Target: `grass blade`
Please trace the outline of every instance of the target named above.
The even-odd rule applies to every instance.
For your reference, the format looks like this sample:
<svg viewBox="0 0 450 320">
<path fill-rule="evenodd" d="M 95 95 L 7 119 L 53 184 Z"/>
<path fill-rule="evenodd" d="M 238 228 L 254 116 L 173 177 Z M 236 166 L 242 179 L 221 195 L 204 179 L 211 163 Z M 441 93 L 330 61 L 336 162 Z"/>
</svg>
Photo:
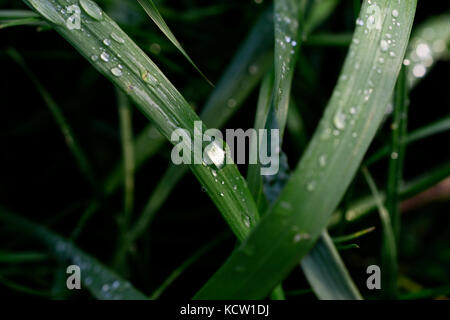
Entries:
<svg viewBox="0 0 450 320">
<path fill-rule="evenodd" d="M 391 128 L 393 128 L 391 138 L 391 148 L 388 173 L 388 182 L 386 190 L 386 208 L 390 214 L 393 230 L 397 240 L 399 238 L 400 224 L 399 199 L 398 200 L 399 185 L 401 184 L 403 175 L 403 166 L 405 155 L 405 146 L 404 141 L 407 134 L 407 118 L 408 110 L 406 73 L 403 67 L 397 82 L 397 84 L 394 95 L 394 113 Z"/>
<path fill-rule="evenodd" d="M 312 247 L 327 224 L 329 218 L 341 199 L 357 170 L 367 149 L 381 122 L 396 82 L 403 60 L 409 38 L 417 1 L 404 1 L 400 3 L 384 0 L 376 3 L 386 15 L 381 17 L 380 24 L 369 30 L 366 26 L 358 26 L 339 81 L 317 131 L 299 165 L 270 212 L 264 216 L 245 242 L 237 249 L 220 269 L 196 295 L 196 299 L 237 299 L 241 298 L 252 299 L 264 298 Z M 393 34 L 389 26 L 395 31 L 396 47 L 385 51 L 384 41 L 387 33 Z M 365 16 L 370 3 L 364 2 L 360 16 L 363 21 L 368 22 Z M 391 13 L 396 10 L 396 22 L 401 25 L 392 25 Z M 326 165 L 322 168 L 320 158 L 326 156 Z M 328 155 L 326 150 L 334 150 Z M 233 284 L 228 280 L 234 278 Z"/>
<path fill-rule="evenodd" d="M 168 26 L 159 12 L 156 6 L 152 0 L 137 0 L 142 7 L 149 16 L 158 27 L 175 46 L 185 57 L 191 64 L 204 78 L 212 87 L 213 85 L 195 64 L 176 38 Z"/>
<path fill-rule="evenodd" d="M 111 271 L 94 258 L 84 252 L 63 238 L 56 234 L 23 218 L 13 214 L 4 209 L 0 209 L 0 219 L 13 225 L 25 232 L 31 235 L 46 246 L 51 254 L 57 259 L 63 262 L 69 262 L 79 266 L 83 275 L 82 279 L 82 286 L 86 287 L 96 299 L 101 299 L 112 300 L 117 299 L 142 300 L 147 298 L 142 293 L 137 290 L 127 281 L 123 279 Z"/>
<path fill-rule="evenodd" d="M 367 168 L 363 166 L 362 171 L 364 176 L 374 196 L 380 217 L 383 232 L 381 249 L 382 261 L 382 283 L 383 293 L 390 298 L 395 298 L 397 294 L 397 280 L 398 276 L 397 255 L 397 250 L 396 241 L 389 213 L 384 206 L 383 201 L 374 181 Z"/>
</svg>

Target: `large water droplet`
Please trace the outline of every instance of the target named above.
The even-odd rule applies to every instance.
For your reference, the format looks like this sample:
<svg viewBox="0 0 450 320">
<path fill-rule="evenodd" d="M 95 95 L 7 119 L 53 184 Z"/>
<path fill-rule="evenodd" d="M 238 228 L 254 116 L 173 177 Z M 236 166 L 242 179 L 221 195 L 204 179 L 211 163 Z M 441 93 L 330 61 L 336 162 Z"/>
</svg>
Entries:
<svg viewBox="0 0 450 320">
<path fill-rule="evenodd" d="M 209 164 L 214 164 L 218 169 L 222 168 L 225 164 L 225 152 L 222 147 L 221 147 L 219 142 L 215 141 L 211 143 L 205 148 L 204 153 L 207 159 L 205 159 L 208 165 Z"/>
<path fill-rule="evenodd" d="M 98 21 L 101 21 L 103 18 L 103 13 L 100 7 L 94 2 L 90 0 L 80 0 L 80 5 L 89 16 Z"/>
<path fill-rule="evenodd" d="M 102 52 L 100 56 L 103 61 L 105 62 L 109 62 L 110 58 L 110 55 L 108 53 L 104 52 Z"/>
<path fill-rule="evenodd" d="M 340 130 L 341 130 L 345 129 L 346 123 L 346 117 L 344 113 L 340 110 L 338 110 L 335 115 L 333 119 L 333 122 L 336 128 Z"/>
</svg>

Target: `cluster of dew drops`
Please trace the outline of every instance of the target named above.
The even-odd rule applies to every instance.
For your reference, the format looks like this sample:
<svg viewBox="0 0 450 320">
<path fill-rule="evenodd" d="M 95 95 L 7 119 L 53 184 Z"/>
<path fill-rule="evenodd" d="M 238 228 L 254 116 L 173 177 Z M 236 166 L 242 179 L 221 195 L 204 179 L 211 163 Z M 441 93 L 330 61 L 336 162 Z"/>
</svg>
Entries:
<svg viewBox="0 0 450 320">
<path fill-rule="evenodd" d="M 83 12 L 95 21 L 102 21 L 104 18 L 102 9 L 92 0 L 79 0 L 77 5 L 72 2 L 68 4 L 67 8 L 56 4 L 56 7 L 65 19 L 66 23 L 73 22 L 73 8 L 80 13 L 79 8 L 83 9 Z M 117 63 L 117 58 L 111 56 L 107 48 L 111 46 L 113 42 L 120 44 L 124 44 L 125 40 L 115 32 L 113 31 L 108 38 L 103 39 L 100 49 L 100 53 L 91 55 L 92 61 L 97 61 L 99 60 L 105 63 L 113 63 L 110 69 L 111 74 L 117 77 L 121 77 L 123 74 L 123 66 Z M 85 32 L 87 37 L 91 36 L 89 32 L 86 31 L 84 27 L 80 27 L 80 32 Z M 67 27 L 70 31 L 77 31 L 75 29 Z M 88 24 L 90 23 L 87 19 L 84 23 Z M 95 50 L 98 48 L 92 48 Z"/>
</svg>

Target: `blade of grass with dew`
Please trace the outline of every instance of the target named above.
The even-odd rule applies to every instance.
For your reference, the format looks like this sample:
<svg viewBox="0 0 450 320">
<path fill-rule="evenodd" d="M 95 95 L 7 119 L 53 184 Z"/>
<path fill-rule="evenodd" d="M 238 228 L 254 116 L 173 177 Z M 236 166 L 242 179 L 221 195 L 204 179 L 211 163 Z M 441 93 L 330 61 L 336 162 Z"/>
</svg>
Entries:
<svg viewBox="0 0 450 320">
<path fill-rule="evenodd" d="M 326 1 L 312 2 L 308 15 L 305 13 L 307 1 L 301 1 L 296 5 L 298 13 L 294 11 L 282 18 L 281 6 L 278 3 L 278 13 L 273 23 L 277 29 L 274 30 L 275 38 L 275 70 L 278 70 L 275 75 L 276 85 L 272 84 L 272 86 L 279 87 L 277 92 L 272 93 L 271 101 L 266 102 L 271 103 L 264 108 L 260 105 L 259 114 L 255 120 L 255 128 L 263 128 L 267 126 L 269 129 L 271 125 L 281 127 L 280 138 L 282 140 L 287 113 L 288 113 L 289 95 L 295 63 L 296 53 L 304 39 L 323 21 L 331 14 L 337 4 L 337 0 L 324 0 Z M 259 164 L 255 165 L 250 165 L 247 177 L 253 195 L 257 197 L 258 201 L 262 206 L 265 203 L 264 196 L 261 192 L 256 196 L 256 190 L 262 190 L 262 179 L 259 173 Z M 302 26 L 303 31 L 298 29 L 300 22 L 308 26 L 307 30 Z M 265 86 L 261 94 L 265 94 L 265 90 L 270 90 Z M 290 33 L 283 37 L 283 30 Z M 276 114 L 276 117 L 269 117 L 269 113 Z M 261 99 L 261 102 L 265 107 L 266 101 Z M 273 124 L 266 124 L 267 121 L 273 121 Z M 295 21 L 299 22 L 295 25 Z"/>
<path fill-rule="evenodd" d="M 0 220 L 10 223 L 20 230 L 32 236 L 38 241 L 44 244 L 55 258 L 61 261 L 70 262 L 79 266 L 83 275 L 81 279 L 82 285 L 88 289 L 97 299 L 106 299 L 108 300 L 119 299 L 142 300 L 147 298 L 142 293 L 137 290 L 127 281 L 123 279 L 111 271 L 94 258 L 75 246 L 70 242 L 43 227 L 12 213 L 5 209 L 0 208 Z"/>
<path fill-rule="evenodd" d="M 304 12 L 300 12 L 300 7 L 305 7 L 301 4 L 297 5 L 288 1 L 275 2 L 275 73 L 269 73 L 262 85 L 259 97 L 254 129 L 258 130 L 263 128 L 280 130 L 280 147 L 282 142 L 288 111 L 290 90 L 295 64 L 297 42 L 293 39 L 297 39 L 298 26 L 293 22 L 301 19 Z M 328 241 L 328 233 L 324 231 L 318 243 L 307 257 L 301 263 L 302 268 L 314 291 L 320 299 L 361 299 L 361 295 L 352 281 L 332 242 Z M 249 188 L 257 202 L 260 213 L 268 201 L 270 205 L 278 196 L 285 183 L 280 176 L 288 176 L 282 169 L 274 176 L 263 178 L 260 174 L 260 165 L 250 165 L 248 171 Z M 255 152 L 256 148 L 251 148 L 251 152 Z M 273 83 L 269 80 L 274 77 Z M 305 17 L 307 22 L 309 17 Z"/>
<path fill-rule="evenodd" d="M 152 0 L 137 0 L 142 7 L 149 16 L 158 27 L 175 46 L 185 57 L 191 64 L 202 76 L 212 87 L 213 85 L 208 79 L 201 71 L 196 65 L 184 49 L 171 31 L 161 15 L 158 10 L 156 6 Z"/>
<path fill-rule="evenodd" d="M 404 66 L 399 75 L 394 95 L 394 108 L 393 121 L 391 125 L 392 130 L 391 137 L 390 155 L 388 173 L 388 180 L 386 190 L 386 208 L 390 215 L 390 217 L 394 234 L 397 240 L 399 239 L 400 225 L 399 196 L 398 198 L 399 187 L 403 178 L 403 168 L 405 157 L 405 146 L 404 141 L 407 134 L 408 96 L 406 73 Z"/>
<path fill-rule="evenodd" d="M 365 26 L 358 25 L 344 67 L 333 95 L 316 132 L 297 168 L 270 212 L 263 217 L 244 243 L 239 246 L 224 264 L 199 292 L 195 295 L 195 299 L 254 299 L 263 298 L 287 275 L 303 256 L 307 254 L 327 224 L 329 218 L 341 199 L 354 176 L 381 122 L 391 97 L 407 46 L 415 13 L 416 1 L 404 1 L 400 3 L 385 0 L 376 2 L 381 12 L 386 12 L 386 16 L 382 16 L 379 24 L 373 25 L 369 23 Z M 388 32 L 394 36 L 397 46 L 386 51 L 384 45 L 379 45 Z M 360 17 L 363 21 L 372 22 L 365 16 L 370 5 L 366 0 L 362 7 Z M 397 17 L 394 25 L 391 15 L 393 11 Z M 385 59 L 380 64 L 380 58 Z"/>
<path fill-rule="evenodd" d="M 258 105 L 254 128 L 259 132 L 260 129 L 266 129 L 271 134 L 272 130 L 278 130 L 278 150 L 274 151 L 280 154 L 288 111 L 289 101 L 292 82 L 299 45 L 297 41 L 298 34 L 302 32 L 300 25 L 300 21 L 304 13 L 301 9 L 306 1 L 277 0 L 274 4 L 274 36 L 275 40 L 274 61 L 273 84 L 269 81 L 265 81 L 264 85 L 261 89 Z M 261 165 L 259 161 L 259 149 L 263 146 L 259 143 L 254 144 L 251 150 L 250 159 L 254 158 L 258 159 L 257 163 L 249 166 L 247 176 L 250 183 L 250 190 L 259 203 L 265 202 L 262 185 L 264 180 L 261 174 Z M 267 145 L 271 150 L 274 146 Z M 251 154 L 256 152 L 256 157 Z"/>
<path fill-rule="evenodd" d="M 318 242 L 307 256 L 301 262 L 301 266 L 313 290 L 320 299 L 361 299 L 361 295 L 350 277 L 334 245 L 327 240 L 329 236 L 325 230 Z M 262 127 L 266 121 L 270 104 L 270 96 L 273 91 L 273 83 L 270 82 L 273 78 L 273 73 L 268 73 L 262 84 L 257 109 L 255 123 L 255 128 L 258 129 Z M 249 181 L 249 187 L 259 203 L 262 197 L 266 201 L 262 189 L 262 181 L 258 171 L 256 174 L 248 176 L 248 178 L 259 179 L 259 181 Z M 274 195 L 268 198 L 275 200 L 281 190 L 274 190 Z M 260 212 L 262 212 L 263 206 L 259 205 Z M 267 181 L 264 189 L 267 191 Z"/>
<path fill-rule="evenodd" d="M 382 226 L 382 243 L 381 247 L 382 263 L 382 286 L 385 296 L 389 298 L 395 298 L 397 294 L 397 280 L 398 276 L 397 255 L 397 249 L 394 231 L 393 230 L 389 213 L 384 206 L 383 201 L 377 188 L 375 182 L 367 168 L 363 166 L 362 171 L 364 176 L 372 192 L 376 202 Z"/>
<path fill-rule="evenodd" d="M 255 24 L 244 42 L 234 57 L 208 99 L 204 107 L 200 116 L 203 121 L 210 127 L 221 128 L 226 122 L 239 108 L 254 89 L 270 65 L 273 60 L 273 28 L 272 17 L 273 11 L 270 7 L 262 15 Z M 135 148 L 136 169 L 140 168 L 143 163 L 154 154 L 157 149 L 163 144 L 165 140 L 153 125 L 149 125 L 139 135 L 135 142 Z M 117 189 L 123 176 L 121 168 L 122 165 L 118 165 L 109 176 L 106 181 L 105 186 L 108 195 Z M 216 115 L 220 113 L 220 118 Z"/>
<path fill-rule="evenodd" d="M 20 53 L 16 50 L 10 47 L 7 51 L 8 55 L 20 66 L 30 79 L 41 96 L 58 125 L 67 146 L 74 157 L 80 170 L 84 175 L 86 179 L 91 185 L 95 192 L 97 188 L 92 167 L 85 153 L 77 141 L 73 133 L 72 129 L 69 125 L 59 106 L 50 94 L 44 87 L 34 73 L 29 69 Z"/>
<path fill-rule="evenodd" d="M 202 164 L 202 150 L 194 153 L 192 141 L 198 140 L 203 142 L 203 135 L 199 131 L 205 132 L 208 128 L 200 122 L 201 128 L 194 130 L 194 121 L 201 121 L 187 102 L 153 62 L 142 51 L 120 28 L 115 22 L 108 17 L 93 0 L 83 0 L 79 2 L 74 0 L 65 1 L 61 0 L 49 1 L 23 0 L 52 23 L 53 28 L 67 40 L 102 74 L 125 92 L 136 104 L 142 113 L 154 122 L 166 139 L 170 140 L 175 130 L 183 132 L 182 139 L 172 142 L 182 148 L 195 164 L 189 165 L 192 171 L 202 185 L 208 190 L 208 194 L 224 217 L 233 231 L 240 239 L 244 239 L 249 232 L 249 228 L 257 218 L 258 214 L 256 206 L 244 180 L 232 160 L 226 146 L 205 152 L 210 160 L 215 165 L 207 166 Z M 81 30 L 72 30 L 66 27 L 66 16 L 58 10 L 56 6 L 77 5 L 80 3 L 82 8 L 81 13 Z"/>
</svg>

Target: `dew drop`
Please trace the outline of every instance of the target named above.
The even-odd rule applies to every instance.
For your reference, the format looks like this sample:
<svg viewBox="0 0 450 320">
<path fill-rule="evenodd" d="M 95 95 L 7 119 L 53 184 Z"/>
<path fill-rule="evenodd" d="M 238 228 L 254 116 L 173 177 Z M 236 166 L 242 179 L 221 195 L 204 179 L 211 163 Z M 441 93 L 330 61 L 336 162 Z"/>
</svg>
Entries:
<svg viewBox="0 0 450 320">
<path fill-rule="evenodd" d="M 326 155 L 321 155 L 319 158 L 319 164 L 321 167 L 325 167 L 327 163 L 327 159 Z"/>
<path fill-rule="evenodd" d="M 110 46 L 111 44 L 111 40 L 110 39 L 106 39 L 102 42 L 107 46 Z"/>
<path fill-rule="evenodd" d="M 103 18 L 103 13 L 100 7 L 94 2 L 90 0 L 80 0 L 80 5 L 89 16 L 98 21 L 101 21 Z"/>
<path fill-rule="evenodd" d="M 242 218 L 243 222 L 246 227 L 249 228 L 250 228 L 250 217 L 248 215 L 244 215 L 243 213 Z"/>
<path fill-rule="evenodd" d="M 392 154 L 391 152 L 391 159 L 395 160 L 398 159 L 398 153 L 397 152 L 393 152 Z"/>
<path fill-rule="evenodd" d="M 219 144 L 218 142 L 214 141 L 211 143 L 206 147 L 204 152 L 207 159 L 207 163 L 210 164 L 214 164 L 218 169 L 222 168 L 225 164 L 225 152 Z"/>
<path fill-rule="evenodd" d="M 231 98 L 231 100 L 230 98 L 227 102 L 228 107 L 233 108 L 237 105 L 237 104 L 236 100 Z"/>
<path fill-rule="evenodd" d="M 392 16 L 396 18 L 397 16 L 398 18 L 399 14 L 398 10 L 394 9 L 392 12 Z"/>
<path fill-rule="evenodd" d="M 105 62 L 109 62 L 110 58 L 110 55 L 108 53 L 104 52 L 102 52 L 100 56 L 103 61 Z"/>
<path fill-rule="evenodd" d="M 307 190 L 310 191 L 314 191 L 316 186 L 316 182 L 314 180 L 310 182 L 309 182 L 307 186 Z"/>
<path fill-rule="evenodd" d="M 341 130 L 345 129 L 346 123 L 346 117 L 344 113 L 341 112 L 343 111 L 338 110 L 335 115 L 333 119 L 333 122 L 336 128 L 340 130 Z"/>
<path fill-rule="evenodd" d="M 111 38 L 115 41 L 120 44 L 123 44 L 125 42 L 123 38 L 122 38 L 114 32 L 111 33 Z"/>
<path fill-rule="evenodd" d="M 381 40 L 380 45 L 382 51 L 385 52 L 388 50 L 389 46 L 388 42 L 385 40 Z"/>
<path fill-rule="evenodd" d="M 111 71 L 113 75 L 117 77 L 121 77 L 123 73 L 121 69 L 117 67 L 113 68 L 112 67 Z"/>
</svg>

